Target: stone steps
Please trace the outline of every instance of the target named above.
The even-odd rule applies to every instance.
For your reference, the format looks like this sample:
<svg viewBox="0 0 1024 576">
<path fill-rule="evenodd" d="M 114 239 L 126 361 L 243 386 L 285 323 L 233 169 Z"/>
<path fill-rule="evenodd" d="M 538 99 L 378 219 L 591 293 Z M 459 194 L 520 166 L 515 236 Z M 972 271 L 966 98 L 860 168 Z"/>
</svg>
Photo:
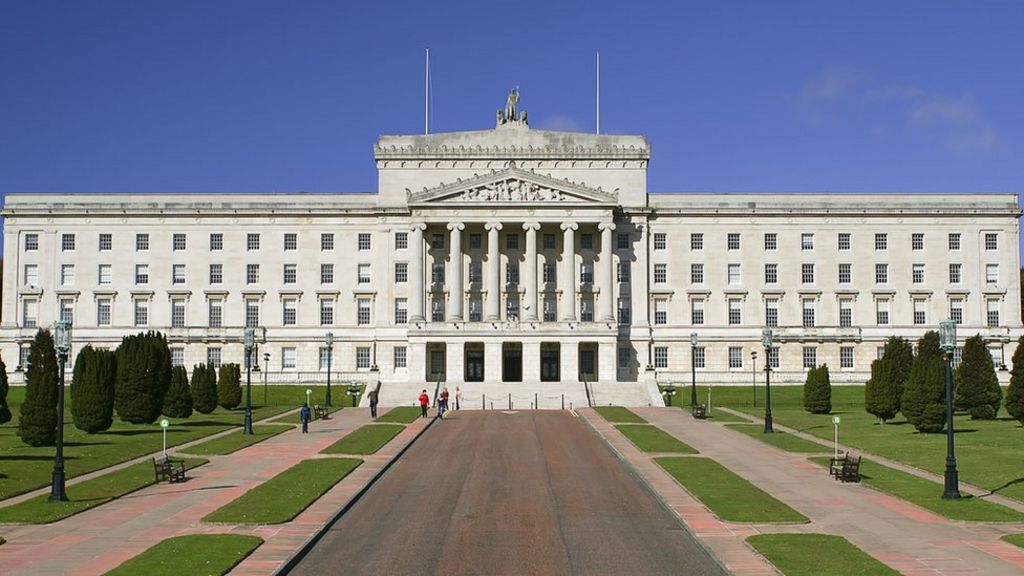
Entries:
<svg viewBox="0 0 1024 576">
<path fill-rule="evenodd" d="M 454 407 L 454 398 L 457 385 L 462 393 L 462 409 L 508 409 L 510 401 L 513 409 L 531 409 L 535 402 L 543 409 L 561 409 L 564 401 L 564 408 L 588 406 L 587 395 L 582 382 L 564 382 L 468 383 L 447 383 L 450 396 L 450 407 Z M 650 392 L 644 383 L 595 383 L 591 385 L 593 402 L 597 405 L 646 406 L 652 403 Z M 416 405 L 419 394 L 425 387 L 433 403 L 436 384 L 396 383 L 384 383 L 380 392 L 380 406 Z M 364 396 L 363 405 L 367 402 Z"/>
</svg>

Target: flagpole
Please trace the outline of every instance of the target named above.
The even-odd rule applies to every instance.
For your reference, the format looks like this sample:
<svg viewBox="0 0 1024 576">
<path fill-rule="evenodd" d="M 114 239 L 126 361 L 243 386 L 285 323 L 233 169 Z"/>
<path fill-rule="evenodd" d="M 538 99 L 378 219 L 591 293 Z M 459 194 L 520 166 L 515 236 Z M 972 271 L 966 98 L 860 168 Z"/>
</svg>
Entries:
<svg viewBox="0 0 1024 576">
<path fill-rule="evenodd" d="M 597 50 L 596 61 L 596 133 L 600 135 L 600 52 Z"/>
<path fill-rule="evenodd" d="M 429 55 L 429 48 L 426 48 L 426 58 L 425 81 L 425 90 L 424 113 L 424 134 L 429 134 L 429 84 L 430 80 Z"/>
</svg>

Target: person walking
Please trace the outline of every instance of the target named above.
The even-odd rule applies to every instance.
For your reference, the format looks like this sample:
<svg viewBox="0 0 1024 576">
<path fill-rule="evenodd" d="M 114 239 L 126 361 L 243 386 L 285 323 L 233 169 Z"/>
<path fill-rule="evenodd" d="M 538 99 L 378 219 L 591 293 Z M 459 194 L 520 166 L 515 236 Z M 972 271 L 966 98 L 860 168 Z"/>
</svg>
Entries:
<svg viewBox="0 0 1024 576">
<path fill-rule="evenodd" d="M 307 403 L 304 403 L 299 412 L 302 431 L 303 435 L 308 433 L 308 426 L 310 419 L 311 414 L 310 409 Z"/>
<path fill-rule="evenodd" d="M 460 410 L 461 408 L 462 394 L 460 389 L 457 385 L 455 396 L 455 409 Z"/>
<path fill-rule="evenodd" d="M 428 409 L 430 402 L 429 397 L 425 389 L 423 389 L 418 399 L 421 409 L 423 418 L 428 418 Z"/>
<path fill-rule="evenodd" d="M 444 387 L 440 395 L 438 405 L 439 413 L 439 417 L 443 419 L 446 411 L 447 413 L 449 400 L 450 395 L 447 387 Z"/>
<path fill-rule="evenodd" d="M 378 383 L 377 387 L 370 391 L 368 394 L 371 418 L 375 420 L 377 417 L 377 409 L 379 393 L 379 388 L 380 384 Z"/>
</svg>

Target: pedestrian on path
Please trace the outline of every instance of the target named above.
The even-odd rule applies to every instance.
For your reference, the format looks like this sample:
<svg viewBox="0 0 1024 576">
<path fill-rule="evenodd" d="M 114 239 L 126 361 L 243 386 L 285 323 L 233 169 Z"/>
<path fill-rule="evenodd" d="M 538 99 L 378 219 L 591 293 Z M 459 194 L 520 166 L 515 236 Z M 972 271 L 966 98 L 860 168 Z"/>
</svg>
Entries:
<svg viewBox="0 0 1024 576">
<path fill-rule="evenodd" d="M 430 402 L 429 397 L 425 389 L 423 389 L 419 398 L 419 402 L 421 409 L 423 418 L 428 418 L 428 409 Z"/>
<path fill-rule="evenodd" d="M 371 418 L 375 420 L 377 417 L 377 409 L 380 383 L 378 381 L 377 387 L 370 391 L 368 395 L 369 401 L 370 410 Z"/>
<path fill-rule="evenodd" d="M 311 414 L 310 409 L 307 403 L 304 403 L 300 411 L 300 420 L 303 434 L 308 434 L 308 426 L 310 419 Z"/>
<path fill-rule="evenodd" d="M 460 410 L 461 408 L 462 394 L 460 389 L 457 385 L 455 396 L 455 409 Z"/>
<path fill-rule="evenodd" d="M 449 400 L 450 395 L 447 387 L 444 387 L 440 395 L 438 402 L 438 413 L 439 417 L 443 419 L 446 411 L 447 413 Z"/>
</svg>

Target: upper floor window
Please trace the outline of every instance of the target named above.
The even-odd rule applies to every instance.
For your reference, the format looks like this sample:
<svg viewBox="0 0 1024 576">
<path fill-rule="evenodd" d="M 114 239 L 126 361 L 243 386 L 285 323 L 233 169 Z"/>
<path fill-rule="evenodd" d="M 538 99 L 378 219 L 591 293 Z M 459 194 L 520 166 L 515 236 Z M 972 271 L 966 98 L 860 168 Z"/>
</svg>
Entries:
<svg viewBox="0 0 1024 576">
<path fill-rule="evenodd" d="M 519 235 L 515 233 L 510 233 L 506 235 L 506 250 L 519 250 Z"/>
<path fill-rule="evenodd" d="M 174 233 L 172 237 L 172 249 L 175 251 L 182 251 L 186 249 L 186 235 L 183 233 Z"/>
<path fill-rule="evenodd" d="M 37 251 L 39 248 L 39 235 L 35 233 L 27 233 L 24 238 L 24 251 Z"/>
<path fill-rule="evenodd" d="M 585 250 L 589 250 L 593 249 L 593 235 L 588 233 L 580 234 L 580 248 Z"/>
<path fill-rule="evenodd" d="M 925 264 L 922 263 L 912 264 L 912 282 L 915 284 L 923 284 L 925 280 Z"/>
<path fill-rule="evenodd" d="M 626 261 L 618 262 L 617 271 L 617 281 L 621 283 L 630 283 L 630 263 Z"/>
<path fill-rule="evenodd" d="M 985 243 L 985 249 L 989 251 L 998 250 L 998 237 L 996 233 L 985 233 L 984 239 Z"/>
<path fill-rule="evenodd" d="M 882 251 L 887 250 L 888 245 L 887 242 L 887 233 L 875 233 L 875 250 Z"/>
<path fill-rule="evenodd" d="M 210 242 L 210 251 L 218 251 L 223 250 L 223 233 L 211 233 L 209 238 Z"/>
<path fill-rule="evenodd" d="M 186 265 L 184 264 L 172 264 L 172 284 L 185 284 L 186 279 L 185 277 Z"/>
<path fill-rule="evenodd" d="M 256 251 L 260 250 L 261 244 L 260 234 L 256 233 L 247 233 L 247 251 Z"/>
<path fill-rule="evenodd" d="M 148 264 L 137 264 L 135 268 L 135 284 L 140 285 L 148 284 L 149 278 L 149 269 Z"/>
<path fill-rule="evenodd" d="M 767 251 L 772 251 L 777 250 L 777 233 L 764 233 L 764 249 Z"/>
<path fill-rule="evenodd" d="M 556 234 L 543 234 L 543 249 L 556 249 Z M 479 234 L 475 235 L 479 238 Z M 479 241 L 477 247 L 479 249 Z M 472 240 L 472 234 L 471 237 Z"/>
<path fill-rule="evenodd" d="M 62 251 L 75 251 L 75 234 L 64 233 L 66 234 L 62 234 L 62 238 L 61 245 Z"/>
<path fill-rule="evenodd" d="M 408 232 L 395 232 L 395 248 L 399 250 L 403 250 L 408 249 Z"/>
<path fill-rule="evenodd" d="M 814 233 L 801 233 L 801 250 L 814 250 Z"/>
<path fill-rule="evenodd" d="M 997 284 L 999 280 L 998 264 L 986 264 L 986 283 L 991 284 Z"/>
<path fill-rule="evenodd" d="M 621 232 L 616 235 L 617 245 L 617 250 L 628 250 L 630 246 L 630 234 L 628 233 Z"/>
<path fill-rule="evenodd" d="M 912 250 L 919 251 L 924 249 L 924 233 L 912 233 Z"/>
<path fill-rule="evenodd" d="M 259 264 L 247 264 L 246 273 L 246 284 L 255 284 L 259 283 Z"/>
<path fill-rule="evenodd" d="M 851 233 L 840 233 L 838 236 L 838 249 L 842 251 L 851 250 Z"/>
<path fill-rule="evenodd" d="M 739 285 L 741 282 L 741 269 L 740 264 L 736 263 L 728 264 L 727 273 L 728 271 L 728 284 L 733 285 Z"/>
<path fill-rule="evenodd" d="M 778 281 L 778 264 L 774 263 L 765 264 L 765 284 L 776 284 Z"/>
<path fill-rule="evenodd" d="M 321 233 L 320 237 L 321 247 L 321 251 L 329 251 L 334 250 L 334 233 Z"/>
<path fill-rule="evenodd" d="M 703 233 L 690 233 L 690 249 L 695 251 L 699 250 L 703 250 L 704 245 L 703 240 Z"/>
<path fill-rule="evenodd" d="M 371 281 L 371 265 L 367 263 L 358 265 L 358 284 L 369 284 Z"/>
<path fill-rule="evenodd" d="M 814 267 L 814 263 L 803 263 L 801 271 L 801 282 L 804 284 L 812 284 L 815 282 Z"/>
<path fill-rule="evenodd" d="M 961 277 L 962 265 L 959 263 L 950 263 L 949 266 L 949 283 L 954 284 L 958 284 L 962 282 Z"/>
<path fill-rule="evenodd" d="M 667 283 L 667 264 L 663 263 L 656 263 L 654 267 L 654 282 L 658 284 Z"/>
<path fill-rule="evenodd" d="M 432 234 L 431 243 L 431 249 L 438 249 L 436 250 L 444 249 L 445 245 L 445 239 L 444 234 Z"/>
<path fill-rule="evenodd" d="M 887 264 L 883 263 L 875 264 L 875 282 L 878 284 L 884 284 L 888 283 L 888 268 Z"/>
<path fill-rule="evenodd" d="M 727 246 L 728 250 L 740 250 L 740 233 L 728 233 L 727 240 Z"/>
<path fill-rule="evenodd" d="M 951 250 L 957 250 L 957 251 L 961 249 L 961 233 L 948 233 L 948 249 Z"/>
<path fill-rule="evenodd" d="M 108 264 L 100 264 L 98 267 L 98 284 L 103 285 L 108 285 L 112 284 L 112 265 Z"/>
<path fill-rule="evenodd" d="M 404 262 L 399 262 L 395 264 L 395 277 L 394 279 L 395 283 L 408 283 L 408 263 Z M 472 278 L 470 281 L 472 282 Z"/>
<path fill-rule="evenodd" d="M 223 264 L 209 264 L 209 284 L 221 284 L 223 281 Z"/>
<path fill-rule="evenodd" d="M 291 264 L 284 264 L 283 269 L 283 284 L 295 284 L 297 281 L 297 265 L 293 263 Z"/>
<path fill-rule="evenodd" d="M 366 251 L 371 249 L 371 235 L 368 233 L 358 233 L 358 249 L 361 251 Z"/>
<path fill-rule="evenodd" d="M 653 234 L 654 244 L 654 250 L 663 250 L 667 249 L 667 237 L 666 233 L 660 232 Z"/>
<path fill-rule="evenodd" d="M 691 283 L 696 284 L 702 284 L 704 281 L 704 265 L 701 263 L 691 263 Z"/>
<path fill-rule="evenodd" d="M 838 280 L 840 284 L 848 284 L 852 282 L 852 263 L 840 263 L 839 266 Z"/>
<path fill-rule="evenodd" d="M 112 250 L 112 233 L 100 233 L 98 240 L 98 249 L 101 251 L 108 251 Z"/>
<path fill-rule="evenodd" d="M 330 284 L 334 282 L 334 265 L 331 263 L 321 263 L 321 284 Z"/>
<path fill-rule="evenodd" d="M 284 236 L 284 251 L 292 251 L 297 250 L 297 233 L 286 233 Z"/>
</svg>

